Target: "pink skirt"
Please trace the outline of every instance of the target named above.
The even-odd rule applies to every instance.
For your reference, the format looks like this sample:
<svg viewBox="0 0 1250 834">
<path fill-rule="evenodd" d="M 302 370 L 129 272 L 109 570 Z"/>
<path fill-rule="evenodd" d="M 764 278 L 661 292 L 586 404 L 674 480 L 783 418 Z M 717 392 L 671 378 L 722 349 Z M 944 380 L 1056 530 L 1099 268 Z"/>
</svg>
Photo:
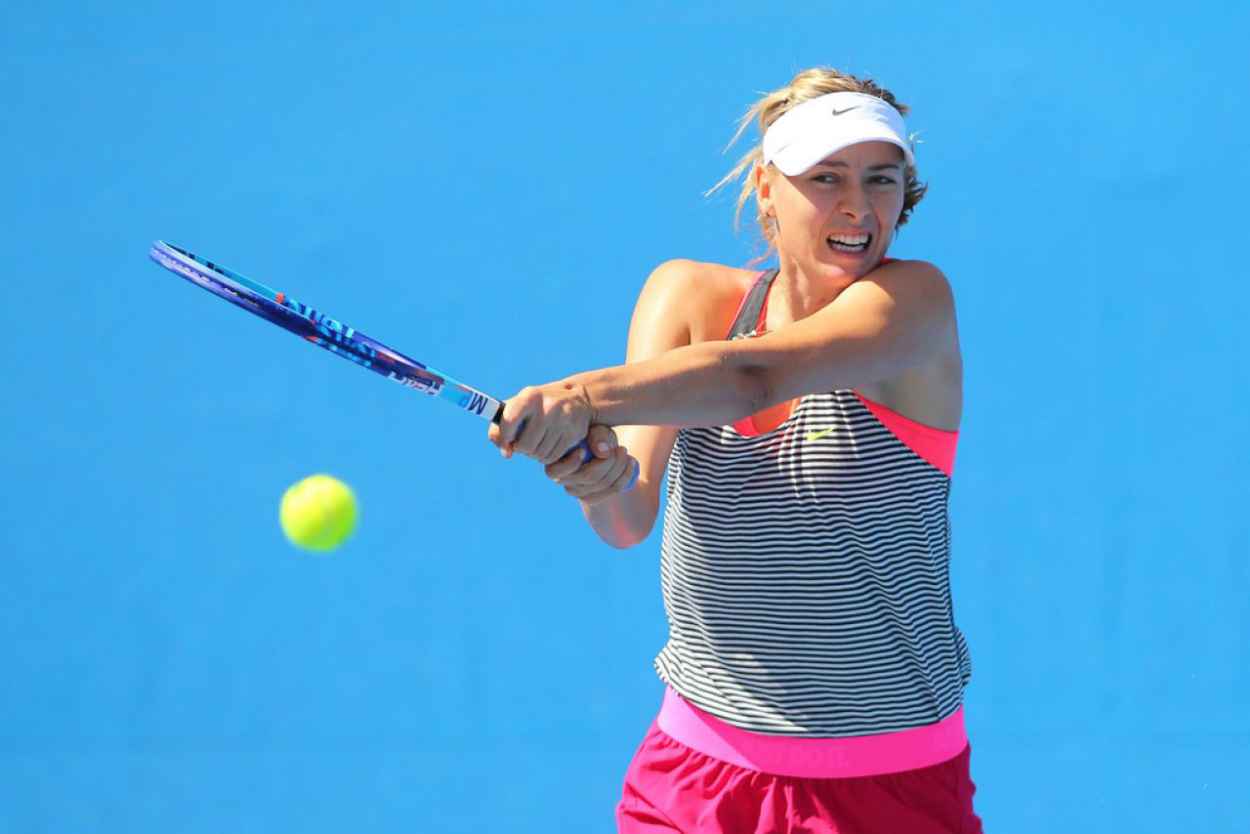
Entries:
<svg viewBox="0 0 1250 834">
<path fill-rule="evenodd" d="M 669 688 L 660 714 L 647 732 L 628 769 L 617 811 L 618 834 L 954 834 L 982 834 L 982 824 L 972 808 L 976 788 L 970 777 L 971 749 L 964 734 L 962 711 L 940 725 L 899 733 L 848 739 L 802 739 L 751 733 L 735 728 L 694 707 Z M 907 770 L 885 766 L 884 753 L 907 763 Z"/>
</svg>

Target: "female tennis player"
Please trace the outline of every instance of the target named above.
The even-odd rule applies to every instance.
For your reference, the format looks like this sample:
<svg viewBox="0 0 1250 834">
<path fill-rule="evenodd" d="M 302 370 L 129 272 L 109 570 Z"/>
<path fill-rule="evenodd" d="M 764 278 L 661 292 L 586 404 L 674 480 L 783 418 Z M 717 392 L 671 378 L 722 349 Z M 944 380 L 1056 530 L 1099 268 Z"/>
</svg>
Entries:
<svg viewBox="0 0 1250 834">
<path fill-rule="evenodd" d="M 506 456 L 518 452 L 545 462 L 548 475 L 581 501 L 586 519 L 607 543 L 626 548 L 648 537 L 658 513 L 660 485 L 667 469 L 669 491 L 661 547 L 661 581 L 671 636 L 654 663 L 667 688 L 659 712 L 628 769 L 616 817 L 620 832 L 838 832 L 842 834 L 947 834 L 979 832 L 962 703 L 971 672 L 968 649 L 954 621 L 949 578 L 949 490 L 962 403 L 962 367 L 952 292 L 946 277 L 930 262 L 888 259 L 887 248 L 924 194 L 904 121 L 907 108 L 874 82 L 826 69 L 811 69 L 751 106 L 737 134 L 757 119 L 763 139 L 720 184 L 743 178 L 739 211 L 750 198 L 778 267 L 761 271 L 677 259 L 658 266 L 642 289 L 629 329 L 627 363 L 524 389 L 511 399 L 489 437 Z M 587 436 L 597 453 L 593 462 L 565 452 Z M 626 491 L 636 461 L 641 470 L 637 486 Z"/>
</svg>

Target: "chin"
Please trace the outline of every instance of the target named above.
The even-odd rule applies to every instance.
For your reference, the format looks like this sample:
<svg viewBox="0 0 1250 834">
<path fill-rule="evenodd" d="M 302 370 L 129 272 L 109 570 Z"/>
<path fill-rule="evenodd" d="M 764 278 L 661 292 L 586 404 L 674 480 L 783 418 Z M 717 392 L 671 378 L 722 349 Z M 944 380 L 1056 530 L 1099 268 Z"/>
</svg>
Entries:
<svg viewBox="0 0 1250 834">
<path fill-rule="evenodd" d="M 825 253 L 820 262 L 823 271 L 829 273 L 832 278 L 847 276 L 857 279 L 862 277 L 878 267 L 883 259 L 883 254 L 868 252 L 858 256 L 848 256 L 843 253 Z"/>
<path fill-rule="evenodd" d="M 838 249 L 826 242 L 825 246 L 819 251 L 819 261 L 823 264 L 827 264 L 845 273 L 860 277 L 871 271 L 883 260 L 885 253 L 878 250 L 878 242 L 874 240 L 869 243 L 868 248 L 858 253 Z"/>
</svg>

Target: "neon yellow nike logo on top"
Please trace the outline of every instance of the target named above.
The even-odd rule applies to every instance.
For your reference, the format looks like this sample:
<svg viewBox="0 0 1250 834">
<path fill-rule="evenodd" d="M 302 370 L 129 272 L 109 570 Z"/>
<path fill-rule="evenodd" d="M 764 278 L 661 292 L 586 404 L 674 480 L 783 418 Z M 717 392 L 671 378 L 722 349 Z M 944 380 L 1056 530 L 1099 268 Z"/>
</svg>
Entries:
<svg viewBox="0 0 1250 834">
<path fill-rule="evenodd" d="M 829 428 L 816 432 L 807 432 L 806 441 L 810 443 L 816 441 L 832 434 L 836 430 L 833 428 Z"/>
</svg>

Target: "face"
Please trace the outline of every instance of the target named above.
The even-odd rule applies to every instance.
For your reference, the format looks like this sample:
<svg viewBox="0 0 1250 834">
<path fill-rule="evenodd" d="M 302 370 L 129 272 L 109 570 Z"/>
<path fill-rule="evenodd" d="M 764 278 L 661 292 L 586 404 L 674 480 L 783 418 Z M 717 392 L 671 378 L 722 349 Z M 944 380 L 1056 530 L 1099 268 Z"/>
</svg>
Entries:
<svg viewBox="0 0 1250 834">
<path fill-rule="evenodd" d="M 757 194 L 762 210 L 777 220 L 775 243 L 783 261 L 789 260 L 810 277 L 860 277 L 879 265 L 892 238 L 904 201 L 904 154 L 898 146 L 885 142 L 864 142 L 844 148 L 803 173 L 790 178 L 772 165 L 756 169 Z"/>
</svg>

